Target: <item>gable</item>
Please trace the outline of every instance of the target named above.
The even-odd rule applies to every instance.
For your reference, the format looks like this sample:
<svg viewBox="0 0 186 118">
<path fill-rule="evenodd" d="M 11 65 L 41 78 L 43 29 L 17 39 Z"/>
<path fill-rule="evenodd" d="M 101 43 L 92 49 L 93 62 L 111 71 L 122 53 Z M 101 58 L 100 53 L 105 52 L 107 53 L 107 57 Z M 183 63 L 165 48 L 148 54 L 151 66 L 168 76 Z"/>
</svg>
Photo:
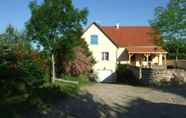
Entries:
<svg viewBox="0 0 186 118">
<path fill-rule="evenodd" d="M 110 39 L 111 38 L 106 35 L 108 34 L 105 34 L 102 30 L 96 23 L 92 23 L 84 32 L 82 36 L 83 40 L 84 38 L 85 40 L 90 47 L 91 43 L 90 45 L 90 39 L 91 35 L 97 35 L 98 37 L 98 45 L 103 45 L 101 46 L 106 45 L 111 45 L 111 47 L 117 47 L 117 45 Z"/>
<path fill-rule="evenodd" d="M 96 31 L 97 30 L 103 34 L 110 42 L 118 48 L 128 47 L 135 46 L 157 46 L 157 41 L 160 39 L 156 39 L 160 36 L 154 36 L 152 35 L 154 31 L 153 30 L 151 27 L 147 26 L 130 26 L 124 27 L 126 26 L 122 26 L 118 28 L 117 28 L 114 26 L 99 26 L 98 24 L 94 23 L 92 23 L 85 31 L 83 35 L 83 36 L 93 28 L 97 27 L 96 28 L 96 30 L 92 30 L 92 32 Z"/>
<path fill-rule="evenodd" d="M 114 72 L 116 68 L 117 52 L 117 46 L 113 43 L 111 39 L 106 36 L 97 25 L 93 23 L 86 29 L 82 36 L 83 39 L 87 42 L 89 50 L 92 52 L 92 56 L 93 56 L 96 62 L 97 63 L 93 66 L 93 70 L 96 71 L 104 70 L 108 70 Z M 91 44 L 91 36 L 95 37 L 93 36 L 97 35 L 97 39 L 96 44 Z M 107 54 L 108 56 L 108 60 L 104 60 L 103 58 L 103 54 Z"/>
</svg>

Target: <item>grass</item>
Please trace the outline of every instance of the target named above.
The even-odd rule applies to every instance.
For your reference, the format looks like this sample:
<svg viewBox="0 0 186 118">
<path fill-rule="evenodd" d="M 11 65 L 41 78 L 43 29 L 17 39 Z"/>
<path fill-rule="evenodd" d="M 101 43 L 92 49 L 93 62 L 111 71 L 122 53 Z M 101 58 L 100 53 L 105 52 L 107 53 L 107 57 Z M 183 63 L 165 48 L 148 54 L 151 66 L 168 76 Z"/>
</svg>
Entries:
<svg viewBox="0 0 186 118">
<path fill-rule="evenodd" d="M 7 91 L 9 91 L 8 96 L 2 96 L 7 93 L 5 93 L 1 92 L 0 101 L 0 117 L 7 118 L 24 118 L 26 114 L 32 114 L 30 115 L 34 117 L 34 114 L 42 114 L 50 111 L 50 109 L 56 102 L 60 100 L 67 99 L 69 95 L 73 95 L 77 94 L 79 90 L 79 86 L 77 85 L 67 83 L 56 81 L 55 83 L 51 83 L 45 82 L 37 84 L 39 83 L 37 83 L 33 85 L 32 84 L 28 86 L 23 86 L 26 88 L 18 89 L 15 94 L 15 90 L 11 88 L 8 88 Z M 15 86 L 16 89 L 17 87 L 18 83 L 16 80 L 14 84 Z"/>
<path fill-rule="evenodd" d="M 70 76 L 66 76 L 65 75 L 64 80 L 75 81 L 77 81 L 79 83 L 79 87 L 87 86 L 88 85 L 92 84 L 92 83 L 88 78 L 88 77 L 84 75 L 81 75 L 77 77 Z"/>
</svg>

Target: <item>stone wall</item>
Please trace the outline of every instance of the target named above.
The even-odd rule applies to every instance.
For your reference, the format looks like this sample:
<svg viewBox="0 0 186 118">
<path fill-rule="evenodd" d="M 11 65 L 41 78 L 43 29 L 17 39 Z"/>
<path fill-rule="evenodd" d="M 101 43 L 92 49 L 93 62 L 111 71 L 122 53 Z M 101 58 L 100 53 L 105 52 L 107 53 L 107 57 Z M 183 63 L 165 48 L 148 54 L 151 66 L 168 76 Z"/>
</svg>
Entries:
<svg viewBox="0 0 186 118">
<path fill-rule="evenodd" d="M 169 75 L 166 69 L 149 69 L 143 68 L 142 71 L 142 80 L 145 82 L 151 82 L 155 80 L 158 81 L 163 79 L 169 81 L 171 77 L 170 73 Z"/>
<path fill-rule="evenodd" d="M 186 71 L 182 69 L 142 69 L 142 79 L 146 82 L 150 82 L 156 80 L 154 81 L 159 81 L 163 80 L 168 82 L 172 80 L 170 79 L 173 79 L 182 80 L 186 82 Z"/>
<path fill-rule="evenodd" d="M 186 70 L 182 69 L 168 69 L 167 71 L 169 75 L 171 75 L 172 78 L 176 77 L 185 81 L 186 83 Z"/>
<path fill-rule="evenodd" d="M 182 69 L 174 69 L 158 68 L 145 68 L 131 67 L 131 71 L 132 70 L 134 75 L 138 78 L 140 79 L 145 83 L 150 83 L 154 81 L 159 81 L 163 80 L 168 82 L 175 78 L 176 79 L 182 80 L 186 82 L 186 70 Z"/>
</svg>

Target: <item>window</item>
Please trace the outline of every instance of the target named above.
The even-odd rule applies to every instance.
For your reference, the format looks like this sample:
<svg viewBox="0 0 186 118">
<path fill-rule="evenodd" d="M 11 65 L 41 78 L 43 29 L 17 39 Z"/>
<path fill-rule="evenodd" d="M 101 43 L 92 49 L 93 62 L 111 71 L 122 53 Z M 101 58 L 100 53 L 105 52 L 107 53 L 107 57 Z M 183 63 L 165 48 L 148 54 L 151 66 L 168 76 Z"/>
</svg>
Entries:
<svg viewBox="0 0 186 118">
<path fill-rule="evenodd" d="M 108 61 L 109 59 L 109 52 L 102 52 L 102 58 L 103 62 L 104 60 Z"/>
<path fill-rule="evenodd" d="M 91 44 L 93 45 L 97 45 L 98 43 L 98 36 L 96 35 L 91 35 Z"/>
</svg>

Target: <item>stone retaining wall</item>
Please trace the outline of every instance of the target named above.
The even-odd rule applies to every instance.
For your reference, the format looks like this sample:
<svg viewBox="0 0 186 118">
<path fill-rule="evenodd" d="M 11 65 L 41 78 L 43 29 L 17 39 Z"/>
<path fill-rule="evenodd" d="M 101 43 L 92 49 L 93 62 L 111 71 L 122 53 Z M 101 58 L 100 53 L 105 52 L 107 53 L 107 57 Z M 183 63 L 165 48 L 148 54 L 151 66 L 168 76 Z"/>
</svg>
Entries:
<svg viewBox="0 0 186 118">
<path fill-rule="evenodd" d="M 155 81 L 159 81 L 163 80 L 168 82 L 172 80 L 170 79 L 177 79 L 182 80 L 186 82 L 186 70 L 182 69 L 173 69 L 157 68 L 152 68 L 154 69 L 149 68 L 145 68 L 131 67 L 131 71 L 132 70 L 134 75 L 138 78 L 145 82 L 146 83 L 153 82 L 155 79 Z"/>
<path fill-rule="evenodd" d="M 186 83 L 186 70 L 182 69 L 168 69 L 167 71 L 169 75 L 173 75 L 171 76 L 172 78 L 176 77 L 185 81 Z"/>
<path fill-rule="evenodd" d="M 145 81 L 155 81 L 153 80 L 159 81 L 163 80 L 168 82 L 172 80 L 171 79 L 181 80 L 186 82 L 186 71 L 182 69 L 142 69 L 142 79 Z"/>
</svg>

